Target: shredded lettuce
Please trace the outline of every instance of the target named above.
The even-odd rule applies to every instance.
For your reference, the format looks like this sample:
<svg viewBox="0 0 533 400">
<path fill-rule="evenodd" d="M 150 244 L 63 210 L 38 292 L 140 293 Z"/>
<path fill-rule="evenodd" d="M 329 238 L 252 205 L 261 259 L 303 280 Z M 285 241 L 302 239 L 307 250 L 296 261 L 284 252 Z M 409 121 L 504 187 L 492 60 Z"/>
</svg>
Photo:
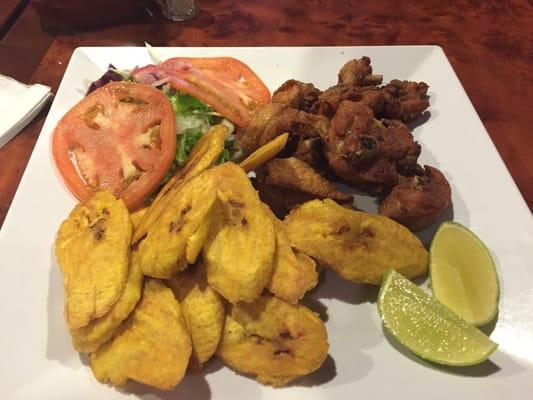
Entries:
<svg viewBox="0 0 533 400">
<path fill-rule="evenodd" d="M 225 147 L 216 164 L 230 161 L 240 154 L 235 148 L 232 134 L 234 127 L 232 123 L 217 113 L 209 106 L 190 94 L 182 93 L 170 88 L 168 85 L 161 88 L 169 99 L 175 114 L 177 130 L 177 141 L 176 152 L 174 162 L 162 181 L 162 185 L 166 183 L 173 175 L 178 168 L 184 165 L 193 147 L 200 139 L 205 134 L 216 124 L 225 124 L 231 132 L 225 143 Z"/>
<path fill-rule="evenodd" d="M 199 100 L 195 97 L 189 94 L 183 93 L 176 91 L 167 89 L 166 94 L 170 101 L 176 115 L 197 115 L 202 114 L 209 115 L 213 113 L 213 111 L 210 107 Z"/>
<path fill-rule="evenodd" d="M 185 163 L 187 158 L 195 144 L 197 143 L 204 134 L 201 127 L 194 127 L 183 130 L 180 134 L 177 145 L 176 155 L 175 159 L 179 166 Z"/>
</svg>

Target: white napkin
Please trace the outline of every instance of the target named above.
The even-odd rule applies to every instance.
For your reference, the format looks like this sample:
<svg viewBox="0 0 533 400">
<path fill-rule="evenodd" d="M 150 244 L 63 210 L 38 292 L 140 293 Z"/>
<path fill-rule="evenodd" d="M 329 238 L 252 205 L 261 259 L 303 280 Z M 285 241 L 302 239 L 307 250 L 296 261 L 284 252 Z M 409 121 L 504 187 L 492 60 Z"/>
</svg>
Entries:
<svg viewBox="0 0 533 400">
<path fill-rule="evenodd" d="M 18 133 L 36 116 L 46 103 L 51 95 L 51 91 L 49 87 L 40 84 L 26 85 L 6 76 L 0 75 L 0 148 L 2 147 Z"/>
</svg>

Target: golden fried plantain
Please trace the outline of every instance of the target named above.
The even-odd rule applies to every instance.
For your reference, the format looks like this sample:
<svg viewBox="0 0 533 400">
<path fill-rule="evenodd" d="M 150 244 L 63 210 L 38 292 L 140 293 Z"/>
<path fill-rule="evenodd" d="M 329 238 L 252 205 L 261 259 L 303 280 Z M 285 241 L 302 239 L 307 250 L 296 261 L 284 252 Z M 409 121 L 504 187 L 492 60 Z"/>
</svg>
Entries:
<svg viewBox="0 0 533 400">
<path fill-rule="evenodd" d="M 65 310 L 67 323 L 70 329 L 78 329 L 87 325 L 91 320 L 102 317 L 108 313 L 121 296 L 128 276 L 132 227 L 128 211 L 123 201 L 115 198 L 109 191 L 99 191 L 83 203 L 78 204 L 63 223 L 59 229 L 55 244 L 56 257 L 63 275 L 65 290 Z"/>
<path fill-rule="evenodd" d="M 113 306 L 109 312 L 102 317 L 91 321 L 88 325 L 77 329 L 71 329 L 72 342 L 76 350 L 82 352 L 93 352 L 112 337 L 121 324 L 130 314 L 139 300 L 141 296 L 143 277 L 142 273 L 138 264 L 131 263 L 129 273 L 124 290 L 117 302 Z M 131 257 L 136 258 L 135 252 Z"/>
<path fill-rule="evenodd" d="M 277 155 L 285 146 L 287 142 L 289 135 L 288 133 L 284 133 L 265 144 L 251 154 L 244 160 L 238 165 L 247 172 L 253 171 L 254 170 L 268 161 Z"/>
<path fill-rule="evenodd" d="M 278 298 L 262 294 L 254 303 L 246 304 L 232 305 L 226 318 L 222 339 L 217 350 L 217 356 L 232 368 L 239 372 L 252 375 L 260 382 L 277 386 L 282 386 L 297 378 L 315 371 L 321 366 L 327 356 L 328 346 L 326 329 L 318 315 L 302 305 L 292 305 Z"/>
<path fill-rule="evenodd" d="M 293 209 L 284 222 L 292 246 L 307 254 L 323 264 L 332 268 L 343 278 L 358 283 L 380 284 L 382 276 L 387 269 L 394 268 L 409 279 L 426 273 L 428 261 L 428 253 L 418 238 L 405 227 L 386 217 L 359 212 L 342 207 L 331 200 L 327 199 L 322 201 L 318 200 L 311 201 Z"/>
<path fill-rule="evenodd" d="M 254 301 L 259 295 L 268 282 L 271 272 L 276 243 L 273 222 L 265 210 L 243 169 L 232 163 L 228 162 L 210 170 L 217 179 L 218 185 L 217 203 L 210 230 L 203 248 L 204 261 L 207 267 L 207 279 L 209 284 L 231 303 Z"/>
<path fill-rule="evenodd" d="M 207 235 L 213 209 L 217 195 L 217 181 L 208 170 L 190 180 L 174 195 L 158 218 L 149 228 L 146 235 L 138 245 L 137 255 L 133 261 L 139 263 L 143 274 L 157 278 L 169 279 L 174 274 L 186 268 L 187 263 L 192 264 L 196 259 Z"/>
<path fill-rule="evenodd" d="M 137 229 L 140 224 L 141 221 L 148 210 L 148 207 L 145 207 L 138 209 L 130 214 L 130 218 L 132 223 L 133 229 L 133 230 Z"/>
<path fill-rule="evenodd" d="M 110 341 L 101 346 L 96 352 L 90 355 L 91 367 L 96 378 L 102 383 L 109 382 L 117 386 L 123 386 L 129 379 L 165 390 L 170 390 L 180 382 L 186 371 L 192 349 L 190 340 L 178 300 L 176 300 L 171 290 L 160 281 L 153 279 L 147 279 L 144 284 L 142 298 L 132 314 L 124 323 L 119 333 Z"/>
<path fill-rule="evenodd" d="M 215 126 L 198 141 L 189 154 L 186 164 L 179 170 L 174 175 L 158 194 L 148 209 L 134 233 L 132 242 L 136 243 L 146 235 L 149 229 L 157 220 L 161 215 L 172 199 L 188 181 L 213 165 L 219 157 L 223 150 L 226 137 L 228 136 L 228 130 L 226 126 L 220 124 Z"/>
<path fill-rule="evenodd" d="M 189 366 L 192 371 L 199 372 L 204 363 L 210 359 L 214 353 L 221 337 L 225 318 L 225 312 L 223 300 L 216 291 L 207 285 L 206 274 L 206 270 L 204 264 L 199 264 L 192 270 L 185 271 L 170 279 L 168 284 L 172 289 L 180 304 L 192 343 L 192 353 Z"/>
<path fill-rule="evenodd" d="M 289 239 L 284 225 L 265 204 L 264 206 L 265 210 L 271 217 L 274 223 L 276 239 L 276 249 L 271 276 L 266 288 L 277 297 L 282 299 L 292 304 L 296 304 L 304 295 L 309 290 L 313 289 L 318 284 L 318 274 L 315 261 L 306 255 L 291 248 Z"/>
</svg>

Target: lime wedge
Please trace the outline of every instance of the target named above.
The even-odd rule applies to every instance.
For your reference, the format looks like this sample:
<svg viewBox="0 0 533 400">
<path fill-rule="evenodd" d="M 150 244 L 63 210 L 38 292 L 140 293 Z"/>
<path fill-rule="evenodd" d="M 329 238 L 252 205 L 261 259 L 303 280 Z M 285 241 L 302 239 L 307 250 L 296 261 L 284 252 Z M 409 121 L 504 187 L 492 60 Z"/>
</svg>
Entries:
<svg viewBox="0 0 533 400">
<path fill-rule="evenodd" d="M 391 269 L 385 274 L 380 290 L 378 300 L 378 309 L 385 327 L 401 344 L 420 357 L 436 363 L 454 366 L 466 366 L 478 364 L 487 359 L 496 349 L 498 345 L 492 341 L 479 330 L 462 319 L 400 274 Z"/>
<path fill-rule="evenodd" d="M 480 239 L 472 232 L 461 224 L 450 222 L 443 222 L 437 231 L 430 246 L 430 272 L 431 286 L 434 296 L 442 303 L 468 322 L 475 325 L 483 325 L 491 321 L 498 311 L 499 284 L 495 266 L 489 251 Z"/>
</svg>

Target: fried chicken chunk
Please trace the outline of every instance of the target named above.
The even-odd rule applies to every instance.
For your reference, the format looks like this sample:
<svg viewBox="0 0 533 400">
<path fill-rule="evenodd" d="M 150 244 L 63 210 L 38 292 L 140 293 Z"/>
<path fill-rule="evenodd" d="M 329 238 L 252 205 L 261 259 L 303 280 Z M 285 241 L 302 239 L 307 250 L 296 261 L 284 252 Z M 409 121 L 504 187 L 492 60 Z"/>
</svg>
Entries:
<svg viewBox="0 0 533 400">
<path fill-rule="evenodd" d="M 249 125 L 245 128 L 239 128 L 236 130 L 235 139 L 236 144 L 243 152 L 245 156 L 248 156 L 260 147 L 259 143 L 267 125 L 272 118 L 279 113 L 284 108 L 282 104 L 276 103 L 270 103 L 256 110 L 252 116 Z M 278 134 L 284 133 L 283 131 Z"/>
<path fill-rule="evenodd" d="M 330 182 L 324 178 L 314 170 L 307 164 L 299 159 L 294 157 L 282 159 L 274 159 L 267 163 L 264 179 L 267 184 L 271 185 L 300 191 L 310 195 L 314 198 L 330 198 L 338 202 L 345 203 L 351 201 L 352 197 L 339 190 Z"/>
<path fill-rule="evenodd" d="M 376 75 L 372 74 L 371 59 L 364 55 L 361 59 L 354 59 L 347 62 L 341 69 L 338 74 L 338 84 L 345 85 L 355 85 L 359 86 L 376 85 L 381 84 L 382 80 L 382 75 Z"/>
<path fill-rule="evenodd" d="M 408 128 L 399 121 L 389 120 L 379 121 L 375 120 L 371 109 L 359 103 L 344 100 L 340 105 L 332 121 L 325 140 L 325 154 L 329 163 L 337 175 L 346 181 L 355 184 L 358 188 L 378 193 L 388 189 L 397 184 L 398 180 L 398 172 L 408 173 L 416 168 L 416 162 L 421 150 L 420 146 L 414 139 Z"/>
<path fill-rule="evenodd" d="M 252 182 L 260 197 L 261 201 L 268 205 L 277 217 L 282 219 L 289 213 L 291 209 L 298 205 L 314 199 L 313 196 L 299 191 L 266 184 L 263 180 L 253 179 Z"/>
<path fill-rule="evenodd" d="M 331 118 L 334 116 L 341 102 L 345 100 L 348 100 L 361 103 L 372 109 L 372 110 L 376 116 L 382 109 L 384 101 L 382 92 L 380 88 L 373 86 L 368 86 L 362 87 L 354 85 L 345 85 L 339 84 L 328 89 L 320 95 L 318 99 L 314 104 L 312 112 Z"/>
<path fill-rule="evenodd" d="M 267 204 L 279 218 L 283 218 L 293 208 L 299 204 L 318 198 L 330 198 L 340 203 L 347 203 L 352 202 L 353 197 L 339 190 L 330 182 L 316 171 L 307 163 L 295 157 L 280 159 L 274 159 L 267 163 L 264 170 L 253 183 L 258 192 L 262 201 Z"/>
<path fill-rule="evenodd" d="M 385 85 L 382 89 L 384 104 L 380 114 L 381 118 L 400 119 L 406 123 L 417 118 L 429 107 L 429 100 L 427 95 L 427 91 L 429 87 L 426 83 L 422 82 L 403 81 L 397 80 L 392 80 L 389 84 Z"/>
<path fill-rule="evenodd" d="M 278 103 L 286 107 L 292 108 L 308 112 L 311 112 L 314 104 L 317 101 L 321 91 L 315 87 L 312 83 L 305 83 L 292 79 L 282 84 L 273 94 L 272 99 L 272 103 Z"/>
<path fill-rule="evenodd" d="M 280 103 L 271 103 L 257 110 L 252 117 L 250 124 L 246 129 L 240 129 L 236 135 L 236 140 L 237 144 L 243 151 L 245 155 L 249 155 L 258 148 L 267 143 L 276 137 L 286 132 L 290 135 L 287 146 L 289 153 L 294 151 L 300 141 L 305 140 L 309 138 L 320 137 L 326 134 L 329 124 L 328 119 L 320 115 L 316 115 L 290 108 L 284 108 Z"/>
<path fill-rule="evenodd" d="M 451 189 L 449 184 L 444 175 L 436 168 L 429 166 L 425 166 L 419 173 L 410 177 L 401 177 L 398 185 L 394 187 L 390 193 L 379 206 L 379 213 L 395 220 L 412 230 L 417 231 L 425 228 L 432 224 L 438 217 L 442 215 L 451 202 Z"/>
</svg>

